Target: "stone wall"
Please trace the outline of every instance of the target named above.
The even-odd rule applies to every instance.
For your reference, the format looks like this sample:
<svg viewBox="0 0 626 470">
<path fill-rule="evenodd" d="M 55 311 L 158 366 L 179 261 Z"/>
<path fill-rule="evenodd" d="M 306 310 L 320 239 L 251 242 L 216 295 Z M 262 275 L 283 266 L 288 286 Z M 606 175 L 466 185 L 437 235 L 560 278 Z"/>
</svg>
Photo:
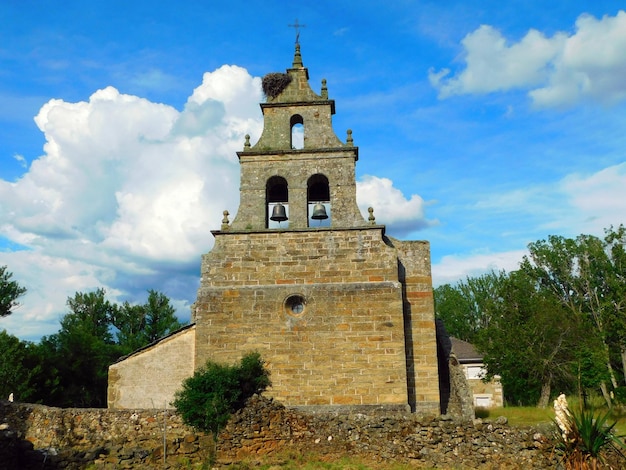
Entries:
<svg viewBox="0 0 626 470">
<path fill-rule="evenodd" d="M 93 464 L 98 468 L 197 468 L 211 460 L 217 468 L 245 460 L 250 462 L 273 459 L 277 462 L 286 455 L 301 455 L 316 453 L 329 460 L 345 457 L 367 461 L 408 463 L 417 468 L 486 468 L 527 469 L 556 468 L 557 458 L 547 437 L 536 429 L 511 427 L 501 418 L 491 421 L 455 421 L 415 414 L 391 413 L 387 410 L 356 411 L 348 407 L 331 412 L 309 413 L 287 408 L 275 401 L 256 396 L 248 401 L 247 407 L 235 414 L 220 435 L 216 454 L 211 436 L 195 432 L 181 424 L 178 416 L 158 410 L 125 411 L 121 410 L 61 409 L 41 406 L 0 402 L 0 459 L 5 470 L 44 469 L 66 468 L 77 469 Z M 166 466 L 163 464 L 165 427 Z"/>
<path fill-rule="evenodd" d="M 141 349 L 128 356 L 121 361 L 113 364 L 109 368 L 108 393 L 108 408 L 141 408 L 145 409 L 171 407 L 175 392 L 181 388 L 182 381 L 194 373 L 195 325 L 191 325 L 155 343 Z"/>
<path fill-rule="evenodd" d="M 62 409 L 38 405 L 13 403 L 0 401 L 0 461 L 2 470 L 54 469 L 58 468 L 81 469 L 93 463 L 106 468 L 162 468 L 164 451 L 168 463 L 205 462 L 213 448 L 211 437 L 196 433 L 183 424 L 179 416 L 169 411 L 159 410 Z"/>
<path fill-rule="evenodd" d="M 397 250 L 385 243 L 381 227 L 371 226 L 366 228 L 343 230 L 274 231 L 217 234 L 214 249 L 203 257 L 201 285 L 195 306 L 196 338 L 196 363 L 199 367 L 208 359 L 224 363 L 235 363 L 248 351 L 258 351 L 266 362 L 273 384 L 268 393 L 288 405 L 408 405 L 406 330 L 402 284 L 399 280 Z M 411 285 L 412 342 L 410 347 L 418 383 L 419 400 L 427 408 L 438 411 L 438 391 L 436 353 L 429 270 L 420 282 Z M 303 298 L 304 310 L 298 314 L 289 310 L 285 300 L 294 295 Z M 421 244 L 418 250 L 423 258 L 428 256 L 428 244 Z"/>
</svg>

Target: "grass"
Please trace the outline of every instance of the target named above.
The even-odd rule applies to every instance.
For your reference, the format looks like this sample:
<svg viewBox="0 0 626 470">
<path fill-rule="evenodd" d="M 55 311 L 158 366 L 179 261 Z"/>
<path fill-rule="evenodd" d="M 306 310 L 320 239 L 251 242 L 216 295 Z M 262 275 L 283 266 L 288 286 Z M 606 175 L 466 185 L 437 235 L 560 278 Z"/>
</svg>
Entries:
<svg viewBox="0 0 626 470">
<path fill-rule="evenodd" d="M 502 407 L 490 409 L 476 409 L 476 417 L 484 419 L 495 419 L 501 416 L 507 417 L 509 425 L 514 426 L 529 426 L 546 423 L 551 423 L 554 416 L 554 410 L 550 407 L 542 409 L 535 407 Z"/>
<path fill-rule="evenodd" d="M 533 426 L 553 423 L 555 415 L 552 403 L 549 404 L 551 405 L 544 409 L 533 407 L 504 407 L 489 409 L 476 409 L 476 417 L 484 419 L 495 419 L 498 417 L 503 416 L 507 418 L 510 426 Z M 609 422 L 616 421 L 617 424 L 614 429 L 617 435 L 626 435 L 626 407 L 614 407 L 609 417 Z M 607 406 L 601 397 L 592 397 L 586 402 L 595 409 L 597 414 L 602 414 L 607 412 Z M 577 409 L 579 406 L 579 400 L 575 397 L 568 397 L 568 402 L 571 409 Z"/>
<path fill-rule="evenodd" d="M 357 458 L 347 457 L 332 461 L 326 456 L 314 453 L 306 454 L 296 454 L 289 451 L 272 456 L 266 456 L 261 459 L 262 463 L 255 461 L 244 461 L 232 464 L 227 467 L 231 470 L 335 470 L 408 470 L 414 467 L 405 464 L 393 463 L 376 464 L 369 462 L 365 462 Z"/>
</svg>

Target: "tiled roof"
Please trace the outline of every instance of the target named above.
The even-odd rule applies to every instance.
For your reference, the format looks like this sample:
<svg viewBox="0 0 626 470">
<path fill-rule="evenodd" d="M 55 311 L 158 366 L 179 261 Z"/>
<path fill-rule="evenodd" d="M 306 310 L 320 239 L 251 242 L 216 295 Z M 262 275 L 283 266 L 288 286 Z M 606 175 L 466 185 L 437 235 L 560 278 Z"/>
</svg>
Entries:
<svg viewBox="0 0 626 470">
<path fill-rule="evenodd" d="M 452 351 L 453 351 L 460 363 L 482 362 L 483 358 L 476 350 L 473 345 L 465 341 L 453 337 L 449 337 L 452 343 Z"/>
</svg>

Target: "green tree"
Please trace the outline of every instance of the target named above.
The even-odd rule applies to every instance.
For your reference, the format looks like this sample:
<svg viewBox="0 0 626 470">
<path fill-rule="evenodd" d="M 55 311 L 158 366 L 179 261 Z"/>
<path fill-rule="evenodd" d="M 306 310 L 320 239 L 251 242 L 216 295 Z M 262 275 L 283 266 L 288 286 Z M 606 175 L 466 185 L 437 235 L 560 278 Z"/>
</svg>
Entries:
<svg viewBox="0 0 626 470">
<path fill-rule="evenodd" d="M 54 334 L 50 337 L 43 337 L 39 343 L 30 344 L 27 350 L 28 354 L 24 362 L 26 369 L 33 371 L 32 375 L 29 380 L 29 383 L 32 388 L 33 392 L 28 400 L 33 403 L 39 403 L 62 406 L 63 400 L 63 389 L 59 367 L 62 367 L 62 358 L 58 352 L 56 347 L 56 343 L 50 342 L 57 337 Z"/>
<path fill-rule="evenodd" d="M 498 304 L 500 293 L 499 285 L 506 276 L 504 272 L 497 273 L 493 271 L 478 277 L 469 277 L 454 286 L 447 284 L 434 289 L 435 311 L 436 316 L 444 321 L 447 332 L 452 336 L 473 343 L 478 333 L 489 325 L 491 313 Z"/>
<path fill-rule="evenodd" d="M 610 378 L 607 370 L 605 366 L 606 363 L 605 352 L 603 348 L 599 347 L 601 343 L 589 337 L 589 332 L 584 332 L 587 334 L 581 334 L 579 347 L 574 351 L 574 359 L 571 372 L 576 379 L 576 387 L 580 403 L 586 403 L 588 392 L 598 390 L 602 383 L 606 383 Z"/>
<path fill-rule="evenodd" d="M 210 361 L 202 368 L 196 371 L 193 376 L 184 381 L 181 389 L 175 395 L 174 405 L 185 423 L 205 432 L 212 432 L 216 437 L 220 429 L 224 427 L 232 413 L 243 406 L 245 400 L 256 393 L 260 393 L 270 385 L 269 371 L 264 367 L 264 363 L 258 353 L 250 353 L 243 357 L 239 365 L 228 366 Z"/>
<path fill-rule="evenodd" d="M 607 252 L 613 266 L 612 275 L 607 280 L 607 289 L 610 294 L 607 297 L 605 305 L 605 313 L 609 335 L 609 342 L 615 345 L 619 351 L 621 360 L 622 374 L 626 383 L 626 227 L 622 224 L 616 229 L 611 227 L 605 231 L 605 236 L 604 240 Z"/>
<path fill-rule="evenodd" d="M 61 332 L 68 331 L 79 330 L 84 333 L 101 339 L 104 343 L 113 343 L 113 335 L 111 331 L 111 320 L 115 317 L 117 306 L 106 299 L 106 291 L 100 288 L 95 291 L 86 293 L 76 292 L 73 298 L 68 298 L 67 303 L 70 311 L 61 321 Z"/>
<path fill-rule="evenodd" d="M 541 407 L 547 407 L 553 387 L 557 383 L 562 387 L 571 387 L 573 383 L 572 366 L 575 356 L 575 351 L 579 343 L 580 326 L 551 294 L 523 271 L 516 271 L 501 279 L 499 287 L 499 302 L 493 305 L 493 310 L 488 312 L 490 319 L 488 326 L 481 330 L 477 338 L 476 345 L 483 354 L 490 376 L 500 374 L 506 398 L 517 404 L 527 404 L 534 403 Z"/>
<path fill-rule="evenodd" d="M 12 313 L 12 310 L 19 305 L 17 299 L 26 293 L 26 288 L 19 285 L 16 280 L 12 280 L 13 274 L 7 270 L 7 266 L 0 266 L 0 317 L 6 316 Z"/>
<path fill-rule="evenodd" d="M 624 231 L 622 227 L 616 231 L 608 230 L 605 240 L 589 235 L 580 235 L 574 239 L 552 236 L 529 245 L 530 255 L 523 260 L 521 268 L 535 278 L 553 294 L 572 316 L 584 318 L 591 333 L 589 336 L 597 340 L 599 346 L 602 350 L 610 386 L 615 389 L 619 386 L 611 358 L 622 354 L 623 364 L 626 364 L 626 356 L 623 331 L 626 331 L 623 308 L 625 288 L 623 274 Z M 606 382 L 601 382 L 600 388 L 607 403 L 610 407 L 612 399 Z"/>
<path fill-rule="evenodd" d="M 39 366 L 31 367 L 28 361 L 29 355 L 29 349 L 32 345 L 29 343 L 21 341 L 4 330 L 0 332 L 0 399 L 7 399 L 10 394 L 13 394 L 15 399 L 24 402 L 34 401 L 36 391 L 33 386 L 33 376 L 39 372 Z"/>
<path fill-rule="evenodd" d="M 449 284 L 445 284 L 434 289 L 435 315 L 443 321 L 449 335 L 470 343 L 474 341 L 476 335 L 480 330 L 480 323 L 474 314 L 475 312 L 471 301 L 458 286 L 453 286 Z"/>
<path fill-rule="evenodd" d="M 155 341 L 172 332 L 178 329 L 182 326 L 175 315 L 175 309 L 170 303 L 169 298 L 163 294 L 153 290 L 148 290 L 149 295 L 148 299 L 144 307 L 146 312 L 145 339 L 148 344 Z"/>
<path fill-rule="evenodd" d="M 178 329 L 182 326 L 175 315 L 175 310 L 171 304 L 169 298 L 163 294 L 149 289 L 147 302 L 142 305 L 132 305 L 127 301 L 115 311 L 111 321 L 117 329 L 117 341 L 126 353 L 132 352 L 157 340 Z"/>
<path fill-rule="evenodd" d="M 558 301 L 533 277 L 522 271 L 509 273 L 493 272 L 474 278 L 470 277 L 454 286 L 444 286 L 435 290 L 436 315 L 452 326 L 448 331 L 453 335 L 473 343 L 482 354 L 488 370 L 488 377 L 500 375 L 507 401 L 516 404 L 536 404 L 543 407 L 547 405 L 553 387 L 557 385 L 562 388 L 574 387 L 573 350 L 577 347 L 572 342 L 579 330 L 579 326 Z"/>
<path fill-rule="evenodd" d="M 132 305 L 127 302 L 120 306 L 106 299 L 106 290 L 98 289 L 92 292 L 76 292 L 74 296 L 67 299 L 68 312 L 61 320 L 61 327 L 57 333 L 42 338 L 38 344 L 23 342 L 5 332 L 0 332 L 0 394 L 14 393 L 19 399 L 65 407 L 105 407 L 108 376 L 108 367 L 121 356 L 146 345 L 181 327 L 167 296 L 153 290 L 148 291 L 148 301 L 142 305 Z"/>
<path fill-rule="evenodd" d="M 135 351 L 145 345 L 144 334 L 143 330 L 145 323 L 145 310 L 143 305 L 133 305 L 128 302 L 124 302 L 117 310 L 112 322 L 117 330 L 116 336 L 118 344 L 121 346 L 125 354 Z"/>
<path fill-rule="evenodd" d="M 67 304 L 70 310 L 61 321 L 61 328 L 59 332 L 42 339 L 42 347 L 47 353 L 46 364 L 51 358 L 57 373 L 57 379 L 48 377 L 49 385 L 55 385 L 53 394 L 47 398 L 46 404 L 58 406 L 99 407 L 106 407 L 106 399 L 108 372 L 108 366 L 122 354 L 122 350 L 114 341 L 110 322 L 117 310 L 117 306 L 105 299 L 105 289 L 99 289 L 93 292 L 87 293 L 77 292 L 73 298 L 68 298 Z"/>
</svg>

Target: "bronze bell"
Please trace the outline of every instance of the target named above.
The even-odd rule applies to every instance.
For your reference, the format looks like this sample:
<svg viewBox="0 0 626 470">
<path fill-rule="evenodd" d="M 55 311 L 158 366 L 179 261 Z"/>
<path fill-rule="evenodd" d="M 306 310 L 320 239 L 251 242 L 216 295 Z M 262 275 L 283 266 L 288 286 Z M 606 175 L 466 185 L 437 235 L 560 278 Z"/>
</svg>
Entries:
<svg viewBox="0 0 626 470">
<path fill-rule="evenodd" d="M 317 220 L 323 220 L 328 218 L 328 217 L 325 206 L 320 203 L 316 203 L 313 208 L 313 212 L 311 218 Z"/>
<path fill-rule="evenodd" d="M 277 203 L 273 208 L 272 214 L 270 218 L 271 220 L 280 222 L 288 219 L 286 212 L 285 206 L 279 203 Z"/>
</svg>

